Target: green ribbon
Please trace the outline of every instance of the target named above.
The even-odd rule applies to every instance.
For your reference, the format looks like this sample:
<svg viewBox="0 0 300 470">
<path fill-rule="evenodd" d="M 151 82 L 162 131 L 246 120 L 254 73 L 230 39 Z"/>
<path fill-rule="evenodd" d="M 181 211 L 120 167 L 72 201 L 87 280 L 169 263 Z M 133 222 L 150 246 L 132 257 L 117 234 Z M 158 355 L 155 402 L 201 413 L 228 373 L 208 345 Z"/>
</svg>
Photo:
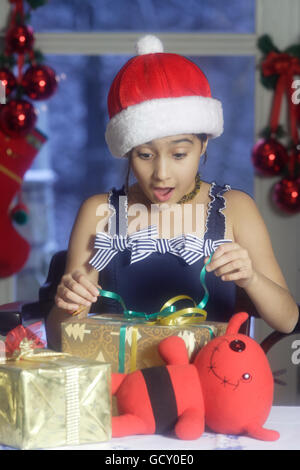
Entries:
<svg viewBox="0 0 300 470">
<path fill-rule="evenodd" d="M 175 305 L 169 305 L 158 312 L 150 314 L 143 312 L 139 312 L 127 309 L 124 301 L 120 295 L 114 292 L 101 289 L 99 289 L 100 295 L 117 301 L 122 305 L 123 309 L 124 318 L 129 321 L 134 319 L 136 323 L 145 323 L 158 320 L 159 319 L 167 318 L 174 313 L 183 314 L 180 316 L 185 318 L 194 317 L 201 317 L 205 319 L 204 315 L 200 313 L 190 313 L 184 312 L 188 309 L 182 309 L 177 312 L 177 309 Z M 119 372 L 124 374 L 125 368 L 125 361 L 126 331 L 128 324 L 126 324 L 121 326 L 120 330 L 119 347 Z M 199 309 L 203 310 L 207 303 L 209 298 L 209 293 L 205 282 L 206 270 L 206 265 L 210 263 L 213 253 L 209 256 L 209 260 L 204 265 L 200 273 L 200 282 L 204 290 L 204 296 L 198 305 L 193 309 Z M 140 321 L 136 322 L 137 318 Z"/>
</svg>

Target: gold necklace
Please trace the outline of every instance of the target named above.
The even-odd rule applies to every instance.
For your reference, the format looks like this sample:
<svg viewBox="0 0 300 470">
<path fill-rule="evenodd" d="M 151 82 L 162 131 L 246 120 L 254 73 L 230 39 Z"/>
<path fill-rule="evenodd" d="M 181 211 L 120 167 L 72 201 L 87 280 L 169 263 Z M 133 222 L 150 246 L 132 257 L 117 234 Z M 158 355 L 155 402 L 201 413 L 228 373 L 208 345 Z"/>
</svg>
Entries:
<svg viewBox="0 0 300 470">
<path fill-rule="evenodd" d="M 197 174 L 195 178 L 195 186 L 193 190 L 189 193 L 185 195 L 176 203 L 181 204 L 182 204 L 193 199 L 199 191 L 200 190 L 201 182 L 200 174 L 197 171 Z"/>
</svg>

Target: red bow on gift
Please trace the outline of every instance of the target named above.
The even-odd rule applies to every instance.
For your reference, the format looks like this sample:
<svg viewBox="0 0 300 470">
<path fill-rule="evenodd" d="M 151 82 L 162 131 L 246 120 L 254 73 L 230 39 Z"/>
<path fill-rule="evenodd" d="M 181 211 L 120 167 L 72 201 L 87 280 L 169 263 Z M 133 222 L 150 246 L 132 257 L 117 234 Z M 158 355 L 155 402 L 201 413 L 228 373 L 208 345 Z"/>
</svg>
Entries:
<svg viewBox="0 0 300 470">
<path fill-rule="evenodd" d="M 5 351 L 7 356 L 11 356 L 20 351 L 39 348 L 45 348 L 45 342 L 41 338 L 41 330 L 42 322 L 38 322 L 36 323 L 29 326 L 31 327 L 24 327 L 23 325 L 19 325 L 8 333 L 5 340 Z"/>
<path fill-rule="evenodd" d="M 296 110 L 296 105 L 292 99 L 292 87 L 293 77 L 300 74 L 300 61 L 298 57 L 292 56 L 290 54 L 271 51 L 262 63 L 262 72 L 264 76 L 279 75 L 276 85 L 271 115 L 271 121 L 270 123 L 271 131 L 275 133 L 278 126 L 279 116 L 281 107 L 281 103 L 284 92 L 286 91 L 289 103 L 290 125 L 290 130 L 292 139 L 295 145 L 297 145 L 299 140 L 298 137 Z"/>
</svg>

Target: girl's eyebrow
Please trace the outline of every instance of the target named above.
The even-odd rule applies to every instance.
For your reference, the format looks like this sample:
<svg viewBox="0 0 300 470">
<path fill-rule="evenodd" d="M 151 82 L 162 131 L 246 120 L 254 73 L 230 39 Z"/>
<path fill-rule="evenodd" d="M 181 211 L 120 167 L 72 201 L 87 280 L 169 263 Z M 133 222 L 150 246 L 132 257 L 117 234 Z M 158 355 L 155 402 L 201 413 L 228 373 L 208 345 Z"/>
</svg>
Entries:
<svg viewBox="0 0 300 470">
<path fill-rule="evenodd" d="M 170 144 L 175 144 L 183 142 L 187 142 L 193 144 L 193 141 L 187 138 L 183 138 L 185 139 L 181 139 L 175 140 L 170 142 Z"/>
</svg>

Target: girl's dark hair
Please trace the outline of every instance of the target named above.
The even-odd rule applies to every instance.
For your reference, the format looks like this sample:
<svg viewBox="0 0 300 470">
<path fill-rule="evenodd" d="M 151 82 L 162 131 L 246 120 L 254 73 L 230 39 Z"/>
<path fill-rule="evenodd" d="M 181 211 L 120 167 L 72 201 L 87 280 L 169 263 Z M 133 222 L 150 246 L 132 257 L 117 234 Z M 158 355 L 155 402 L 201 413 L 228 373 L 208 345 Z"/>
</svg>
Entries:
<svg viewBox="0 0 300 470">
<path fill-rule="evenodd" d="M 124 188 L 125 186 L 125 194 L 128 195 L 129 183 L 129 179 L 131 167 L 131 161 L 132 153 L 130 150 L 126 155 L 126 157 L 128 161 L 127 171 L 125 181 Z M 202 144 L 203 145 L 206 141 L 208 137 L 207 134 L 195 134 L 201 142 Z M 205 149 L 204 155 L 204 159 L 203 163 L 205 164 L 207 160 L 207 152 Z"/>
<path fill-rule="evenodd" d="M 201 142 L 203 146 L 204 144 L 208 138 L 207 134 L 203 134 L 205 133 L 201 134 L 196 134 L 196 135 Z M 207 160 L 207 150 L 205 150 L 204 154 L 204 158 L 203 163 L 205 164 Z"/>
<path fill-rule="evenodd" d="M 131 163 L 132 153 L 130 150 L 126 155 L 127 161 L 128 161 L 127 166 L 127 171 L 125 181 L 125 185 L 124 183 L 125 189 L 125 194 L 128 195 L 129 185 L 129 179 L 131 167 Z"/>
</svg>

